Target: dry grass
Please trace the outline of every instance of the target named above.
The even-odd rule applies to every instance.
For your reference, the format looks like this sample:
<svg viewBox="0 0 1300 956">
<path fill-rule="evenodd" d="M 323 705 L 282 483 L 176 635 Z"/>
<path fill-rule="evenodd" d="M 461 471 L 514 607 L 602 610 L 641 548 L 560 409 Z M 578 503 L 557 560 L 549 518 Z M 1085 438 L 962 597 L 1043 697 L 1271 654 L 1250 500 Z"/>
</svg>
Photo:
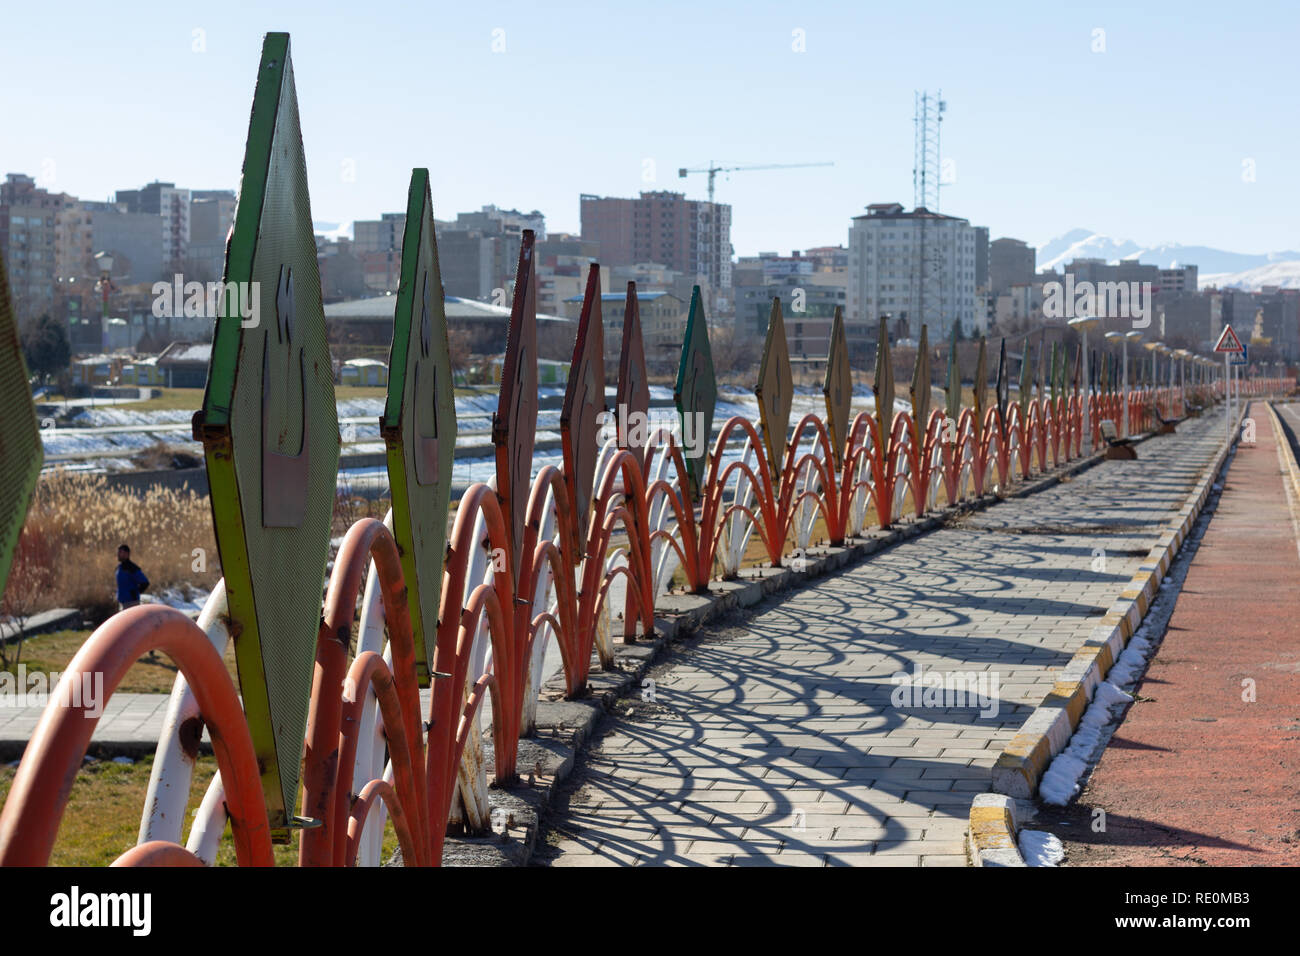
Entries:
<svg viewBox="0 0 1300 956">
<path fill-rule="evenodd" d="M 32 611 L 64 606 L 86 610 L 97 621 L 116 609 L 114 575 L 117 566 L 116 549 L 124 542 L 132 547 L 132 557 L 150 579 L 153 594 L 174 587 L 192 586 L 211 588 L 221 576 L 208 499 L 195 494 L 154 487 L 142 496 L 109 487 L 104 477 L 57 471 L 41 477 L 23 532 L 35 535 L 49 543 L 49 580 Z"/>
</svg>

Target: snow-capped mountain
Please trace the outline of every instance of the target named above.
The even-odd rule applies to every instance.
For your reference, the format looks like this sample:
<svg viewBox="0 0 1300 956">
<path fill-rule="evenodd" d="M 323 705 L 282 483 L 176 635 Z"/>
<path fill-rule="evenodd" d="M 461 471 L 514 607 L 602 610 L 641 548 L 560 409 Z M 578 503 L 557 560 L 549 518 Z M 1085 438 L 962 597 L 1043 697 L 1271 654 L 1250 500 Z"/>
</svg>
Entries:
<svg viewBox="0 0 1300 956">
<path fill-rule="evenodd" d="M 1111 262 L 1126 258 L 1141 251 L 1141 247 L 1131 240 L 1119 240 L 1085 229 L 1074 229 L 1061 236 L 1040 245 L 1037 250 L 1037 268 L 1041 271 L 1047 269 L 1061 271 L 1065 264 L 1075 259 L 1096 258 Z"/>
<path fill-rule="evenodd" d="M 1196 264 L 1200 288 L 1212 285 L 1256 290 L 1266 285 L 1279 285 L 1290 288 L 1300 288 L 1300 252 L 1286 251 L 1258 254 L 1246 254 L 1200 246 L 1192 246 L 1171 242 L 1144 247 L 1131 240 L 1114 238 L 1085 229 L 1075 229 L 1039 245 L 1037 251 L 1037 269 L 1063 271 L 1066 264 L 1075 259 L 1098 258 L 1113 263 L 1121 260 L 1134 260 L 1164 268 Z"/>
<path fill-rule="evenodd" d="M 1198 283 L 1201 289 L 1213 286 L 1220 288 L 1238 288 L 1248 291 L 1257 291 L 1266 286 L 1275 286 L 1291 289 L 1300 289 L 1300 261 L 1281 261 L 1234 273 L 1206 274 L 1202 272 L 1198 273 Z"/>
</svg>

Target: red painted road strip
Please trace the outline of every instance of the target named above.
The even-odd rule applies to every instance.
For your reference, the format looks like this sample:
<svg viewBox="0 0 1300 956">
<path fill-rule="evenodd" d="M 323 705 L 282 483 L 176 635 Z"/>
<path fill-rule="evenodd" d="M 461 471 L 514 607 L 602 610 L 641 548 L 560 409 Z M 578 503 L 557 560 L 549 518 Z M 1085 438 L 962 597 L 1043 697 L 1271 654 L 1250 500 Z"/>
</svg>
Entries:
<svg viewBox="0 0 1300 956">
<path fill-rule="evenodd" d="M 1064 830 L 1070 865 L 1300 865 L 1300 560 L 1277 452 L 1277 436 L 1265 410 L 1256 402 L 1250 412 L 1256 425 L 1256 444 L 1241 444 L 1230 467 L 1219 504 L 1189 570 L 1165 639 L 1138 689 L 1139 698 L 1114 736 L 1080 799 L 1081 808 L 1100 808 L 1106 812 L 1105 832 L 1091 832 L 1095 809 Z M 1255 702 L 1245 702 L 1246 681 L 1254 681 Z"/>
</svg>

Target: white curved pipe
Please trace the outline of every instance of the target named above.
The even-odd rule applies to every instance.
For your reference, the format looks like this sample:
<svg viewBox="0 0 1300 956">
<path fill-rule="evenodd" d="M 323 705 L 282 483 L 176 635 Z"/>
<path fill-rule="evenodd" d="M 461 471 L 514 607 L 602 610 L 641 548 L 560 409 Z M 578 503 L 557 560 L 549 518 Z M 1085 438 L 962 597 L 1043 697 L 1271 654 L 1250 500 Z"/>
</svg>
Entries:
<svg viewBox="0 0 1300 956">
<path fill-rule="evenodd" d="M 545 661 L 551 630 L 549 625 L 543 624 L 535 637 L 528 663 L 527 688 L 523 704 L 521 735 L 530 736 L 535 731 L 537 704 L 542 685 L 549 675 L 544 672 Z M 529 619 L 530 624 L 537 615 L 547 611 L 554 613 L 557 606 L 554 590 L 553 568 L 548 560 L 542 567 Z M 555 539 L 558 523 L 553 485 L 549 485 L 544 505 L 542 523 L 539 533 L 539 541 Z M 580 539 L 585 541 L 584 529 L 580 529 Z"/>
<path fill-rule="evenodd" d="M 206 865 L 211 866 L 215 864 L 218 848 L 227 823 L 227 816 L 225 806 L 225 792 L 219 770 L 212 779 L 199 808 L 195 811 L 195 820 L 185 847 L 200 858 Z"/>
<path fill-rule="evenodd" d="M 156 840 L 180 843 L 197 753 L 198 737 L 193 741 L 195 753 L 187 753 L 181 742 L 181 731 L 187 722 L 200 719 L 198 703 L 183 674 L 178 673 L 175 679 L 152 767 L 138 835 L 138 844 Z M 224 578 L 213 588 L 196 622 L 220 656 L 224 656 L 229 636 L 223 621 L 228 611 Z"/>
<path fill-rule="evenodd" d="M 354 792 L 376 777 L 382 768 L 385 754 L 385 743 L 381 713 L 373 689 L 368 684 L 359 722 L 357 749 L 353 766 L 352 787 Z M 372 559 L 369 565 L 361 608 L 357 655 L 369 651 L 381 654 L 391 668 L 391 649 L 385 642 L 385 614 L 376 566 Z M 379 801 L 365 822 L 358 850 L 358 865 L 379 866 L 383 832 L 388 810 L 383 801 Z M 383 522 L 391 532 L 393 528 L 393 516 L 390 508 Z M 424 653 L 417 644 L 417 659 Z"/>
</svg>

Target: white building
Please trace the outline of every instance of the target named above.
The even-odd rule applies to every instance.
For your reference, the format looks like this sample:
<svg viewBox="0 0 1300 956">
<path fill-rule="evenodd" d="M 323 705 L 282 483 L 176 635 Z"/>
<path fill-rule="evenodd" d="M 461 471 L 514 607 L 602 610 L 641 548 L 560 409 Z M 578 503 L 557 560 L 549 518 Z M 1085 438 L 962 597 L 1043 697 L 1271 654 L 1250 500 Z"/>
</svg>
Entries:
<svg viewBox="0 0 1300 956">
<path fill-rule="evenodd" d="M 984 313 L 976 304 L 976 230 L 967 220 L 918 209 L 908 213 L 900 203 L 871 204 L 866 214 L 854 218 L 850 228 L 846 328 L 851 345 L 873 338 L 881 315 L 889 317 L 891 329 L 906 330 L 907 337 L 918 338 L 922 323 L 928 324 L 931 341 L 947 337 L 955 321 L 961 322 L 963 336 L 977 333 L 983 323 Z"/>
</svg>

